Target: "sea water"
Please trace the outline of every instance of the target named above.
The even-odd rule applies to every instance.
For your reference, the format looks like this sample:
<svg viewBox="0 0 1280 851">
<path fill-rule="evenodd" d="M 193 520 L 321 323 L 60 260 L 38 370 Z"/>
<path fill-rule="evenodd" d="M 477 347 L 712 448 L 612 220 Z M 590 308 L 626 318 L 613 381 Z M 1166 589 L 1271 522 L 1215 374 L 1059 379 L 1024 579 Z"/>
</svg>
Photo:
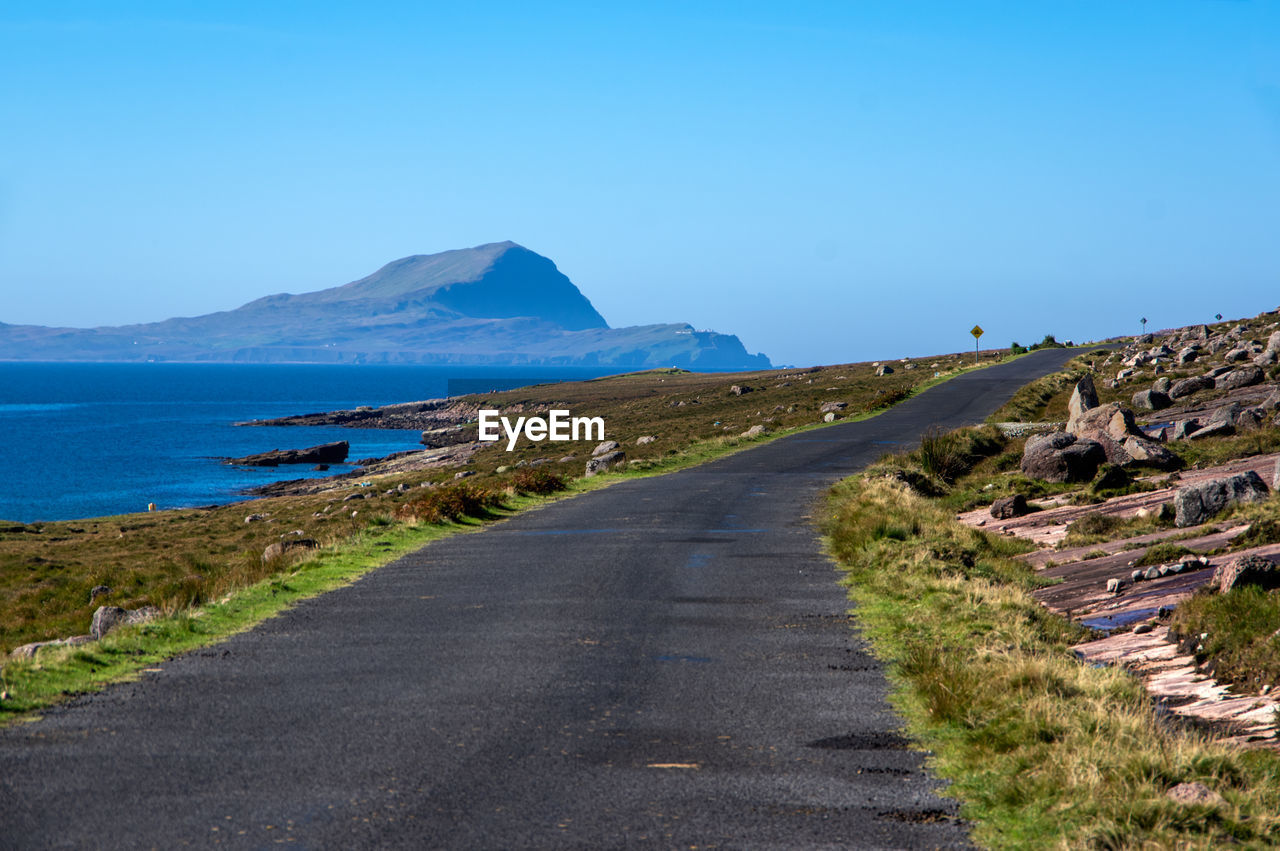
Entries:
<svg viewBox="0 0 1280 851">
<path fill-rule="evenodd" d="M 3 485 L 0 489 L 0 519 L 30 523 L 145 511 L 151 502 L 161 509 L 220 504 L 243 499 L 246 489 L 280 480 L 323 476 L 355 469 L 351 464 L 332 465 L 328 472 L 313 471 L 309 464 L 254 469 L 225 465 L 221 460 L 275 449 L 302 448 L 345 439 L 351 445 L 349 461 L 421 448 L 419 431 L 322 427 L 236 427 L 236 422 L 290 415 L 414 401 L 548 381 L 589 378 L 618 371 L 598 368 L 188 364 L 142 363 L 124 364 L 0 363 L 0 450 L 5 456 Z"/>
</svg>

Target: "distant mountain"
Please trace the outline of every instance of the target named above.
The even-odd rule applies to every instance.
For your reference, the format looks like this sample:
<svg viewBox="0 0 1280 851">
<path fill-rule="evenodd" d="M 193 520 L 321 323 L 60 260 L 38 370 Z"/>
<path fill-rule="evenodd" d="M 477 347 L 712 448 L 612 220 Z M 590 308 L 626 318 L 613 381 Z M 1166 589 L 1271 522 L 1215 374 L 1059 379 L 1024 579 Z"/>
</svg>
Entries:
<svg viewBox="0 0 1280 851">
<path fill-rule="evenodd" d="M 751 369 L 771 366 L 764 354 L 749 354 L 736 336 L 695 330 L 686 323 L 610 328 L 590 302 L 551 260 L 510 241 L 395 260 L 365 278 L 341 286 L 309 293 L 270 295 L 229 311 L 140 325 L 80 329 L 0 324 L 0 360 L 47 361 L 119 361 L 385 363 L 597 365 L 631 368 L 674 366 L 698 369 Z"/>
</svg>

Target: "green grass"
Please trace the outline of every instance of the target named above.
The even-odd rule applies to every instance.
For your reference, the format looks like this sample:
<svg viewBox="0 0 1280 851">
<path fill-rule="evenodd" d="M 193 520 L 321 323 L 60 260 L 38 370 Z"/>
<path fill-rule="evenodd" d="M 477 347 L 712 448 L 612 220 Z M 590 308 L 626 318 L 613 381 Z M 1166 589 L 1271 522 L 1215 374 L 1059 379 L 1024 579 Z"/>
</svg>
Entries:
<svg viewBox="0 0 1280 851">
<path fill-rule="evenodd" d="M 1253 689 L 1280 684 L 1280 637 L 1275 636 L 1280 627 L 1280 596 L 1253 585 L 1233 589 L 1225 594 L 1199 593 L 1184 601 L 1175 609 L 1170 625 L 1171 631 L 1217 679 Z"/>
<path fill-rule="evenodd" d="M 1268 846 L 1280 840 L 1280 761 L 1270 754 L 1232 751 L 1197 735 L 1161 726 L 1141 685 L 1120 669 L 1083 666 L 1068 653 L 1067 646 L 1086 637 L 1082 629 L 1042 608 L 1028 593 L 1038 584 L 1032 570 L 1012 558 L 1017 542 L 959 525 L 948 510 L 887 479 L 854 478 L 833 489 L 825 524 L 830 549 L 843 569 L 859 621 L 877 653 L 890 664 L 894 704 L 908 720 L 909 732 L 931 752 L 930 768 L 950 781 L 947 791 L 961 800 L 963 815 L 975 821 L 974 840 L 993 848 L 1216 848 L 1228 845 Z M 1184 807 L 1164 795 L 1176 783 L 1199 780 L 1225 797 L 1221 807 Z"/>
</svg>

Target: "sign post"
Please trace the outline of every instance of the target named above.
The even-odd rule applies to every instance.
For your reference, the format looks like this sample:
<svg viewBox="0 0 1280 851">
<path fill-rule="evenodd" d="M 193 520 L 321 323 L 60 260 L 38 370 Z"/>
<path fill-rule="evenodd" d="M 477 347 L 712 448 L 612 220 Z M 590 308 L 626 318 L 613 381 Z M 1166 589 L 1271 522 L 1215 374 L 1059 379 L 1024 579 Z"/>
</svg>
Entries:
<svg viewBox="0 0 1280 851">
<path fill-rule="evenodd" d="M 970 332 L 975 337 L 975 364 L 978 363 L 979 356 L 978 341 L 984 332 L 980 325 L 975 325 Z"/>
</svg>

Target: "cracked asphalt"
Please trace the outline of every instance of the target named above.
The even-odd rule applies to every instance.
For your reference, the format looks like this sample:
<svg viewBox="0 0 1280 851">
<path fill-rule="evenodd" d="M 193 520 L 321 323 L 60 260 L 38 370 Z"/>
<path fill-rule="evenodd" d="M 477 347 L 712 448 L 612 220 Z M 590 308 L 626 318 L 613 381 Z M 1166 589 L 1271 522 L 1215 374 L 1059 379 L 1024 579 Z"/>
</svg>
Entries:
<svg viewBox="0 0 1280 851">
<path fill-rule="evenodd" d="M 435 542 L 344 588 L 313 599 L 221 644 L 170 661 L 140 680 L 49 710 L 41 721 L 0 730 L 0 848 L 296 847 L 313 848 L 930 848 L 967 846 L 967 829 L 887 704 L 885 672 L 860 639 L 833 564 L 823 554 L 813 517 L 824 489 L 890 450 L 912 446 L 925 429 L 978 423 L 1028 380 L 1057 369 L 1076 351 L 1047 350 L 948 381 L 870 420 L 793 435 L 686 471 L 633 481 L 519 514 L 484 531 Z"/>
</svg>

